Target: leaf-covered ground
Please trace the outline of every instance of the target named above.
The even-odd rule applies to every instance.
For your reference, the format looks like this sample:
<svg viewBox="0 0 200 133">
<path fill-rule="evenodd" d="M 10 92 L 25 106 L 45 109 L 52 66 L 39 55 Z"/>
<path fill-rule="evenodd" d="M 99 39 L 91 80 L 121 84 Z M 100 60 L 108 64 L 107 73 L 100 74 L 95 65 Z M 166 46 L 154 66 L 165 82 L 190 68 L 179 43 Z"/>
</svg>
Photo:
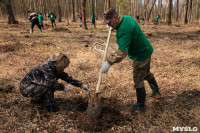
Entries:
<svg viewBox="0 0 200 133">
<path fill-rule="evenodd" d="M 154 47 L 154 52 L 152 58 L 151 70 L 155 76 L 163 96 L 159 99 L 147 98 L 147 109 L 142 112 L 128 110 L 127 106 L 136 102 L 136 94 L 133 88 L 132 71 L 132 61 L 127 57 L 121 62 L 112 66 L 108 74 L 104 74 L 100 90 L 101 92 L 100 96 L 103 104 L 103 109 L 101 114 L 97 120 L 93 121 L 88 120 L 86 111 L 88 103 L 89 97 L 88 93 L 80 89 L 61 81 L 63 84 L 67 85 L 73 90 L 69 93 L 59 92 L 55 92 L 55 104 L 60 107 L 61 111 L 56 113 L 49 113 L 45 110 L 41 110 L 39 106 L 30 104 L 30 99 L 22 96 L 19 90 L 19 83 L 29 70 L 43 62 L 51 55 L 58 52 L 63 52 L 69 56 L 71 63 L 69 67 L 65 71 L 75 78 L 90 86 L 91 90 L 91 95 L 94 95 L 96 87 L 103 56 L 102 50 L 104 50 L 108 32 L 105 26 L 101 25 L 101 22 L 97 22 L 97 29 L 94 29 L 90 22 L 88 31 L 80 28 L 78 23 L 73 23 L 66 25 L 67 22 L 57 23 L 58 28 L 54 29 L 45 27 L 44 33 L 40 33 L 37 27 L 34 28 L 34 33 L 30 35 L 29 31 L 30 23 L 24 21 L 17 25 L 7 25 L 5 21 L 0 21 L 0 117 L 0 132 L 42 132 L 46 133 L 57 132 L 61 133 L 64 132 L 125 132 L 172 132 L 172 127 L 181 126 L 197 127 L 200 131 L 200 70 L 200 28 L 197 26 L 192 26 L 174 25 L 170 26 L 160 25 L 141 25 L 142 29 Z M 113 31 L 108 55 L 117 48 L 115 33 Z M 147 94 L 151 93 L 151 90 L 145 81 L 146 90 Z"/>
</svg>

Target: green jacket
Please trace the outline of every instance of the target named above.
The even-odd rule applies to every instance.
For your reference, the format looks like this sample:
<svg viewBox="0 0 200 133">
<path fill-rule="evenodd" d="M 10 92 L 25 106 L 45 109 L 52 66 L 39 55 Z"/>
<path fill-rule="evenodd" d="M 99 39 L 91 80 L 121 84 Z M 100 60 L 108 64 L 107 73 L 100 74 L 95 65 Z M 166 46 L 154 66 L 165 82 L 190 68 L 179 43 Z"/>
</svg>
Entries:
<svg viewBox="0 0 200 133">
<path fill-rule="evenodd" d="M 117 43 L 119 47 L 118 50 L 128 51 L 128 55 L 130 59 L 137 61 L 143 61 L 149 58 L 153 52 L 153 48 L 147 38 L 142 31 L 140 27 L 137 23 L 132 17 L 128 16 L 123 16 L 123 19 L 121 23 L 117 29 L 117 35 L 116 33 Z"/>
</svg>

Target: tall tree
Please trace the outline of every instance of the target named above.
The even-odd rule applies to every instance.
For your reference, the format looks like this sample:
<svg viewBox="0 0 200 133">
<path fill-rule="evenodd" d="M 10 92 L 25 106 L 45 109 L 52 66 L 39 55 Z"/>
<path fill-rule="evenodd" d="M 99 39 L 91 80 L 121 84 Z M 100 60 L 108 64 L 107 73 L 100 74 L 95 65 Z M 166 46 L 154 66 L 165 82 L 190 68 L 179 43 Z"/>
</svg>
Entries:
<svg viewBox="0 0 200 133">
<path fill-rule="evenodd" d="M 199 20 L 199 26 L 200 24 L 200 0 L 197 0 L 196 3 L 197 3 L 196 6 L 196 19 Z"/>
<path fill-rule="evenodd" d="M 162 1 L 158 0 L 158 13 L 161 14 L 161 2 Z"/>
<path fill-rule="evenodd" d="M 56 3 L 58 15 L 58 21 L 61 22 L 62 22 L 61 17 L 62 16 L 61 13 L 61 9 L 59 4 L 59 0 L 56 0 Z"/>
<path fill-rule="evenodd" d="M 144 0 L 144 17 L 146 20 L 147 16 L 147 6 L 149 2 L 149 0 Z"/>
<path fill-rule="evenodd" d="M 74 0 L 72 0 L 72 14 L 73 18 L 72 16 L 72 22 L 76 22 L 75 13 L 75 4 Z"/>
<path fill-rule="evenodd" d="M 152 6 L 148 14 L 147 21 L 149 21 L 152 10 L 156 2 L 156 0 L 154 0 L 152 4 Z"/>
<path fill-rule="evenodd" d="M 16 20 L 13 13 L 11 2 L 10 0 L 0 0 L 0 3 L 2 3 L 6 5 L 6 9 L 8 17 L 8 19 L 7 23 L 10 24 L 18 24 L 18 20 L 17 22 Z"/>
<path fill-rule="evenodd" d="M 92 20 L 93 21 L 95 21 L 96 16 L 95 11 L 94 0 L 92 0 L 92 17 L 93 17 Z M 94 28 L 96 28 L 96 24 L 94 22 Z M 93 15 L 94 15 L 95 16 L 93 16 Z M 94 19 L 95 20 L 93 20 L 93 19 Z"/>
<path fill-rule="evenodd" d="M 86 23 L 86 0 L 82 0 L 82 24 L 83 26 L 82 27 L 86 29 L 88 29 Z"/>
<path fill-rule="evenodd" d="M 97 15 L 97 0 L 95 0 L 94 7 L 95 12 L 94 12 L 96 16 L 96 20 L 98 18 Z"/>
<path fill-rule="evenodd" d="M 136 6 L 136 0 L 134 0 L 132 1 L 133 7 L 133 18 L 136 18 L 137 8 L 136 9 L 137 4 Z"/>
<path fill-rule="evenodd" d="M 95 5 L 94 0 L 92 0 L 92 14 L 95 14 Z"/>
<path fill-rule="evenodd" d="M 188 21 L 190 24 L 192 17 L 192 1 L 194 0 L 190 0 L 189 8 L 188 13 Z"/>
<path fill-rule="evenodd" d="M 69 14 L 68 16 L 69 13 L 69 9 L 68 11 L 69 8 L 66 8 L 66 11 L 67 23 L 69 26 Z M 66 1 L 66 7 L 68 7 L 69 4 L 67 0 Z"/>
<path fill-rule="evenodd" d="M 107 9 L 110 9 L 110 0 L 107 0 Z"/>
<path fill-rule="evenodd" d="M 167 21 L 168 25 L 171 25 L 171 21 L 172 7 L 172 0 L 169 0 L 168 7 L 168 23 Z"/>
<path fill-rule="evenodd" d="M 188 6 L 189 0 L 185 0 L 185 4 L 184 17 L 184 24 L 187 24 L 188 22 L 188 15 L 187 17 L 188 13 Z"/>
<path fill-rule="evenodd" d="M 177 4 L 176 17 L 176 22 L 178 22 L 179 18 L 179 0 L 177 0 Z"/>
</svg>

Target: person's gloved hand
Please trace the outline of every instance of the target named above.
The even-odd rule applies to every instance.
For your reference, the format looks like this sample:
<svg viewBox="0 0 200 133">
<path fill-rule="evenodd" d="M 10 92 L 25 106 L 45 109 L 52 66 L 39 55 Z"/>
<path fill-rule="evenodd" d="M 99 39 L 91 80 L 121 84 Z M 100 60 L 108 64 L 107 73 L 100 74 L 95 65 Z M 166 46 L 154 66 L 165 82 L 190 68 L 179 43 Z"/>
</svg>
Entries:
<svg viewBox="0 0 200 133">
<path fill-rule="evenodd" d="M 80 87 L 83 89 L 87 91 L 91 91 L 90 90 L 89 86 L 88 86 L 84 84 Z"/>
<path fill-rule="evenodd" d="M 64 90 L 62 90 L 66 93 L 68 93 L 70 89 L 69 87 L 65 86 Z"/>
<path fill-rule="evenodd" d="M 101 70 L 102 73 L 107 73 L 109 69 L 111 66 L 107 61 L 103 63 Z"/>
</svg>

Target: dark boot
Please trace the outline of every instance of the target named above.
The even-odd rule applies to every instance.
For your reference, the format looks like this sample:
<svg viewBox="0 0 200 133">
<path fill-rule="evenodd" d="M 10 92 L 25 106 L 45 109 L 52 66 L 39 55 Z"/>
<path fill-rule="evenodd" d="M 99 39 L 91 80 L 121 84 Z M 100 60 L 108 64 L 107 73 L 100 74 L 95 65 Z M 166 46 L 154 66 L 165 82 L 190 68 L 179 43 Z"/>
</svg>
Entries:
<svg viewBox="0 0 200 133">
<path fill-rule="evenodd" d="M 148 81 L 150 88 L 151 86 L 152 92 L 149 96 L 148 94 L 148 97 L 152 97 L 159 96 L 161 95 L 159 91 L 159 89 L 156 81 L 155 78 L 152 79 Z"/>
<path fill-rule="evenodd" d="M 137 99 L 137 103 L 132 105 L 133 106 L 128 107 L 131 109 L 136 110 L 144 110 L 145 108 L 145 104 L 146 94 L 144 86 L 143 88 L 137 88 L 136 91 Z"/>
<path fill-rule="evenodd" d="M 60 111 L 60 108 L 55 106 L 56 105 L 48 105 L 50 106 L 46 106 L 47 111 L 50 112 L 56 112 Z"/>
</svg>

